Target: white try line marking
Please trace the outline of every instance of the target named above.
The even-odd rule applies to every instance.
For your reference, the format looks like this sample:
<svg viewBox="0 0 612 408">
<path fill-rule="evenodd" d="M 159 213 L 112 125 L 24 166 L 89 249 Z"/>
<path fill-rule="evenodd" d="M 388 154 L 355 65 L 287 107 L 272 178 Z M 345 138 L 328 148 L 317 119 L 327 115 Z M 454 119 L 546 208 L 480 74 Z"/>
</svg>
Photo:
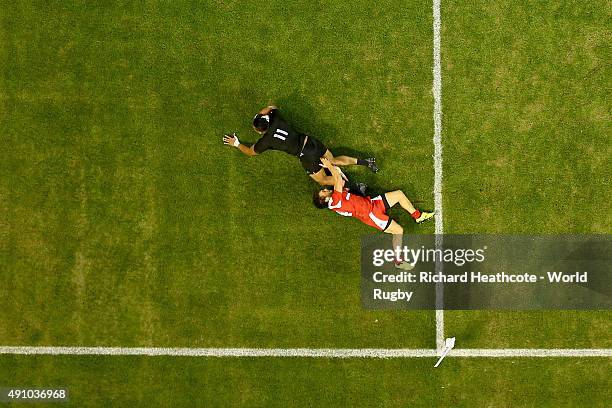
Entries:
<svg viewBox="0 0 612 408">
<path fill-rule="evenodd" d="M 0 347 L 0 354 L 21 355 L 79 355 L 90 356 L 94 355 L 117 356 L 169 356 L 202 357 L 290 357 L 315 358 L 436 358 L 439 354 L 437 349 L 344 349 L 272 348 L 180 348 L 108 347 L 36 347 L 24 346 L 8 347 Z M 481 357 L 485 358 L 536 357 L 612 357 L 612 349 L 454 349 L 448 354 L 454 357 Z"/>
<path fill-rule="evenodd" d="M 442 172 L 442 144 L 441 140 L 442 128 L 442 98 L 441 94 L 442 90 L 441 65 L 441 14 L 440 10 L 441 0 L 433 0 L 433 86 L 434 108 L 433 116 L 434 122 L 434 135 L 433 139 L 434 147 L 434 203 L 436 215 L 435 218 L 436 249 L 442 249 L 442 237 L 444 232 L 443 223 L 443 211 L 442 188 L 443 175 Z M 443 285 L 440 283 L 436 285 L 436 347 L 440 352 L 443 350 L 445 341 L 444 330 L 443 293 Z M 436 262 L 436 272 L 441 272 L 442 262 Z"/>
</svg>

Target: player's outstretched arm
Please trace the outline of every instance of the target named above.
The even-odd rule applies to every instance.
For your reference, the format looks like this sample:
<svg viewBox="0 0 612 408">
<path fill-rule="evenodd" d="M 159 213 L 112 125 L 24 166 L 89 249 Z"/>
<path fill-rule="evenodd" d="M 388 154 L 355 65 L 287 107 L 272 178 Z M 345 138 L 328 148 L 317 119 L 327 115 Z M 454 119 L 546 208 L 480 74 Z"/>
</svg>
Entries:
<svg viewBox="0 0 612 408">
<path fill-rule="evenodd" d="M 326 176 L 324 171 L 322 170 L 318 172 L 313 174 L 310 174 L 310 177 L 322 186 L 326 186 L 333 185 L 334 183 L 333 178 L 330 176 Z"/>
<path fill-rule="evenodd" d="M 268 114 L 273 110 L 278 109 L 278 107 L 274 105 L 271 105 L 264 108 L 259 111 L 259 114 L 263 115 L 267 115 Z"/>
<path fill-rule="evenodd" d="M 329 159 L 324 157 L 320 159 L 324 168 L 327 168 L 330 172 L 333 180 L 334 190 L 342 193 L 345 184 L 344 180 L 340 171 L 337 167 L 333 165 Z"/>
<path fill-rule="evenodd" d="M 253 156 L 257 155 L 257 153 L 252 146 L 247 146 L 241 143 L 235 133 L 230 135 L 227 134 L 223 136 L 223 143 L 237 148 L 239 150 L 244 154 L 248 156 Z"/>
</svg>

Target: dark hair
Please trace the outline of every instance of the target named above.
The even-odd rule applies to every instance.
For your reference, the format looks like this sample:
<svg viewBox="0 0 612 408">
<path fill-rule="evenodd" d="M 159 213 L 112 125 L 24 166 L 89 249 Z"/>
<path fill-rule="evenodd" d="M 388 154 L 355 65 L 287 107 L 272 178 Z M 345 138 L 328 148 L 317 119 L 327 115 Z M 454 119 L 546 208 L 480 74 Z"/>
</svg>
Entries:
<svg viewBox="0 0 612 408">
<path fill-rule="evenodd" d="M 318 193 L 324 189 L 317 191 L 316 191 L 313 196 L 313 203 L 317 208 L 322 209 L 323 209 L 328 207 L 327 203 L 323 200 L 321 198 Z"/>
<path fill-rule="evenodd" d="M 269 123 L 268 118 L 258 113 L 259 114 L 256 114 L 253 120 L 253 127 L 258 131 L 263 132 L 267 130 L 269 126 Z"/>
</svg>

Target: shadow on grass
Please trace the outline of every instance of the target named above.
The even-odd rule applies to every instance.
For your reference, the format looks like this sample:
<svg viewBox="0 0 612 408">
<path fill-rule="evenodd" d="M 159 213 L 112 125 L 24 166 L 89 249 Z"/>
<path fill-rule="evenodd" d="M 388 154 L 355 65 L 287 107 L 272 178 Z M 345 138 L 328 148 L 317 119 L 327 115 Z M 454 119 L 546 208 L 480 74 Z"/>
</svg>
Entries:
<svg viewBox="0 0 612 408">
<path fill-rule="evenodd" d="M 330 141 L 339 137 L 339 132 L 337 128 L 331 124 L 321 122 L 317 113 L 310 102 L 308 98 L 297 91 L 295 91 L 290 94 L 277 100 L 277 104 L 281 111 L 283 118 L 294 127 L 294 129 L 314 137 L 327 145 Z"/>
</svg>

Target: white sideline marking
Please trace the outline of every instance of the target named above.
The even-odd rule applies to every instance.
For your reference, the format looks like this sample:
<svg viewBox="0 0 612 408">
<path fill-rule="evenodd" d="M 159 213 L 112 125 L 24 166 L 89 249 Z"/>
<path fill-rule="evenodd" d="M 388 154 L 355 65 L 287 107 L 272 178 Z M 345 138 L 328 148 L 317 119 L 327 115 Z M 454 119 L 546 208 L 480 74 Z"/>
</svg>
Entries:
<svg viewBox="0 0 612 408">
<path fill-rule="evenodd" d="M 420 357 L 436 357 L 436 350 L 432 349 L 324 349 L 290 348 L 286 349 L 276 348 L 162 348 L 91 347 L 29 347 L 0 347 L 0 354 L 45 355 L 101 355 L 124 356 L 136 355 L 155 356 L 180 356 L 203 357 L 300 357 L 323 358 L 391 358 Z"/>
<path fill-rule="evenodd" d="M 442 125 L 442 99 L 441 92 L 442 88 L 441 67 L 441 36 L 440 32 L 441 24 L 441 14 L 440 10 L 441 0 L 433 0 L 433 86 L 434 108 L 433 116 L 434 122 L 434 203 L 436 215 L 435 218 L 435 232 L 436 236 L 435 243 L 436 249 L 442 249 L 442 238 L 444 231 L 443 224 L 442 175 L 442 145 L 441 141 Z M 444 328 L 443 293 L 443 285 L 439 282 L 436 286 L 436 347 L 439 352 L 443 351 L 445 341 Z M 436 272 L 441 272 L 442 268 L 442 262 L 436 262 Z"/>
<path fill-rule="evenodd" d="M 115 347 L 11 347 L 0 347 L 0 354 L 23 355 L 96 355 L 119 356 L 174 356 L 197 357 L 295 357 L 318 358 L 431 358 L 438 356 L 438 349 L 324 349 L 290 348 L 286 349 L 274 348 L 165 348 Z M 612 349 L 452 349 L 449 355 L 455 357 L 473 358 L 481 357 L 485 358 L 538 357 L 612 357 Z"/>
</svg>

